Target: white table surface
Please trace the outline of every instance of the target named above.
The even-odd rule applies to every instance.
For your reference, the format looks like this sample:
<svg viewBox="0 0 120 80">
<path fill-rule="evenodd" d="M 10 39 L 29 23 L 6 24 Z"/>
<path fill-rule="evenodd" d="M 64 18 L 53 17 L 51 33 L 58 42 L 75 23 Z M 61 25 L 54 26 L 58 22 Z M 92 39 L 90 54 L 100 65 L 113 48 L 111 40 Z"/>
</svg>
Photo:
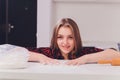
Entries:
<svg viewBox="0 0 120 80">
<path fill-rule="evenodd" d="M 28 62 L 28 66 L 26 68 L 20 69 L 0 69 L 0 80 L 120 80 L 120 66 L 112 66 L 109 64 L 86 64 L 78 66 L 74 66 L 60 65 L 42 65 L 39 63 L 32 62 Z"/>
</svg>

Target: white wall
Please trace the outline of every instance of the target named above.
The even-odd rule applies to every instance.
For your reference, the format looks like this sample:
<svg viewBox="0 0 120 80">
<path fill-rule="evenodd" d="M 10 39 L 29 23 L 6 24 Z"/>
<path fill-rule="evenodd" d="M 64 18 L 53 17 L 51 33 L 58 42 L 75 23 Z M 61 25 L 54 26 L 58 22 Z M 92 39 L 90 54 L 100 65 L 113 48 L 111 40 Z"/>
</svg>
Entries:
<svg viewBox="0 0 120 80">
<path fill-rule="evenodd" d="M 109 41 L 116 42 L 120 42 L 120 35 L 119 37 L 120 31 L 120 0 L 38 0 L 38 12 L 37 29 L 37 47 L 40 47 L 49 46 L 51 35 L 53 28 L 54 25 L 58 19 L 65 17 L 70 17 L 72 18 L 78 23 L 80 31 L 82 38 L 83 41 L 103 41 L 107 42 Z"/>
<path fill-rule="evenodd" d="M 37 4 L 38 2 L 37 6 L 38 4 L 37 15 L 37 47 L 40 47 L 49 46 L 50 36 L 50 30 L 52 21 L 51 20 L 52 16 L 51 18 L 52 13 L 51 15 L 52 9 L 52 0 L 38 0 Z"/>
<path fill-rule="evenodd" d="M 59 19 L 64 17 L 68 17 L 72 18 L 78 23 L 82 38 L 83 41 L 106 41 L 119 42 L 120 40 L 120 0 L 54 0 L 54 9 L 55 17 L 54 23 Z"/>
</svg>

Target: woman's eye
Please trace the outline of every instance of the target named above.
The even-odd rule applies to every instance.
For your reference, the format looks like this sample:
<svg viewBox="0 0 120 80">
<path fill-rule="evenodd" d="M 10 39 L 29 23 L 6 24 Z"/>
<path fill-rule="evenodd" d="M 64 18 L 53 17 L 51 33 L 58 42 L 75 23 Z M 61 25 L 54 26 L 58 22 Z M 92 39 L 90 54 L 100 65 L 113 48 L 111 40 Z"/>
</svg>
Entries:
<svg viewBox="0 0 120 80">
<path fill-rule="evenodd" d="M 71 37 L 68 38 L 73 39 L 72 35 Z"/>
<path fill-rule="evenodd" d="M 60 36 L 58 37 L 56 38 L 63 38 Z"/>
</svg>

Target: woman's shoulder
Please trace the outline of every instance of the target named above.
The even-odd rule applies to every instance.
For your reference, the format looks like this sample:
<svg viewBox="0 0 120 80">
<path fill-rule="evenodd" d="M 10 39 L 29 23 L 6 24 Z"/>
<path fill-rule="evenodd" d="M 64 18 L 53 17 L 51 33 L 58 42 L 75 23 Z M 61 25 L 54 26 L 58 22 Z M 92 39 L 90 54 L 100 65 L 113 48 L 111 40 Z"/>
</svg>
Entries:
<svg viewBox="0 0 120 80">
<path fill-rule="evenodd" d="M 29 50 L 29 51 L 38 52 L 47 52 L 53 50 L 49 47 L 41 47 L 37 48 L 35 47 L 26 48 Z"/>
<path fill-rule="evenodd" d="M 28 48 L 29 51 L 35 52 L 46 55 L 47 56 L 53 58 L 53 54 L 52 56 L 53 53 L 51 48 L 49 47 L 41 47 L 37 48 Z"/>
<path fill-rule="evenodd" d="M 93 53 L 103 51 L 103 49 L 95 47 L 89 46 L 91 47 L 87 46 L 88 47 L 85 46 L 83 47 L 82 47 L 81 51 L 84 52 L 89 53 Z"/>
</svg>

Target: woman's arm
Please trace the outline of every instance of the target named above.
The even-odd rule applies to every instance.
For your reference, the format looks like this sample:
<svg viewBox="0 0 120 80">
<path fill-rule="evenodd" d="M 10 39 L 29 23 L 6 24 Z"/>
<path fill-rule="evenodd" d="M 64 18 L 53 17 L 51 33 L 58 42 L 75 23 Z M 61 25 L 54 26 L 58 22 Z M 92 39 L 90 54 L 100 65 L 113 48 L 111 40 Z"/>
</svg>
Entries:
<svg viewBox="0 0 120 80">
<path fill-rule="evenodd" d="M 78 58 L 73 60 L 70 60 L 66 63 L 69 65 L 78 65 L 87 63 L 91 63 L 98 62 L 100 60 L 110 60 L 116 58 L 120 58 L 120 52 L 116 51 L 112 49 L 106 49 L 106 50 L 99 52 L 90 54 L 84 55 Z"/>
<path fill-rule="evenodd" d="M 27 61 L 34 61 L 39 62 L 43 64 L 58 64 L 58 60 L 50 58 L 40 53 L 36 53 L 36 52 L 29 51 L 30 53 L 29 60 Z"/>
<path fill-rule="evenodd" d="M 106 50 L 99 52 L 87 55 L 85 55 L 85 56 L 87 60 L 85 61 L 89 63 L 90 62 L 98 62 L 100 60 L 110 60 L 116 58 L 120 58 L 120 52 L 117 51 L 112 49 L 106 49 Z"/>
</svg>

